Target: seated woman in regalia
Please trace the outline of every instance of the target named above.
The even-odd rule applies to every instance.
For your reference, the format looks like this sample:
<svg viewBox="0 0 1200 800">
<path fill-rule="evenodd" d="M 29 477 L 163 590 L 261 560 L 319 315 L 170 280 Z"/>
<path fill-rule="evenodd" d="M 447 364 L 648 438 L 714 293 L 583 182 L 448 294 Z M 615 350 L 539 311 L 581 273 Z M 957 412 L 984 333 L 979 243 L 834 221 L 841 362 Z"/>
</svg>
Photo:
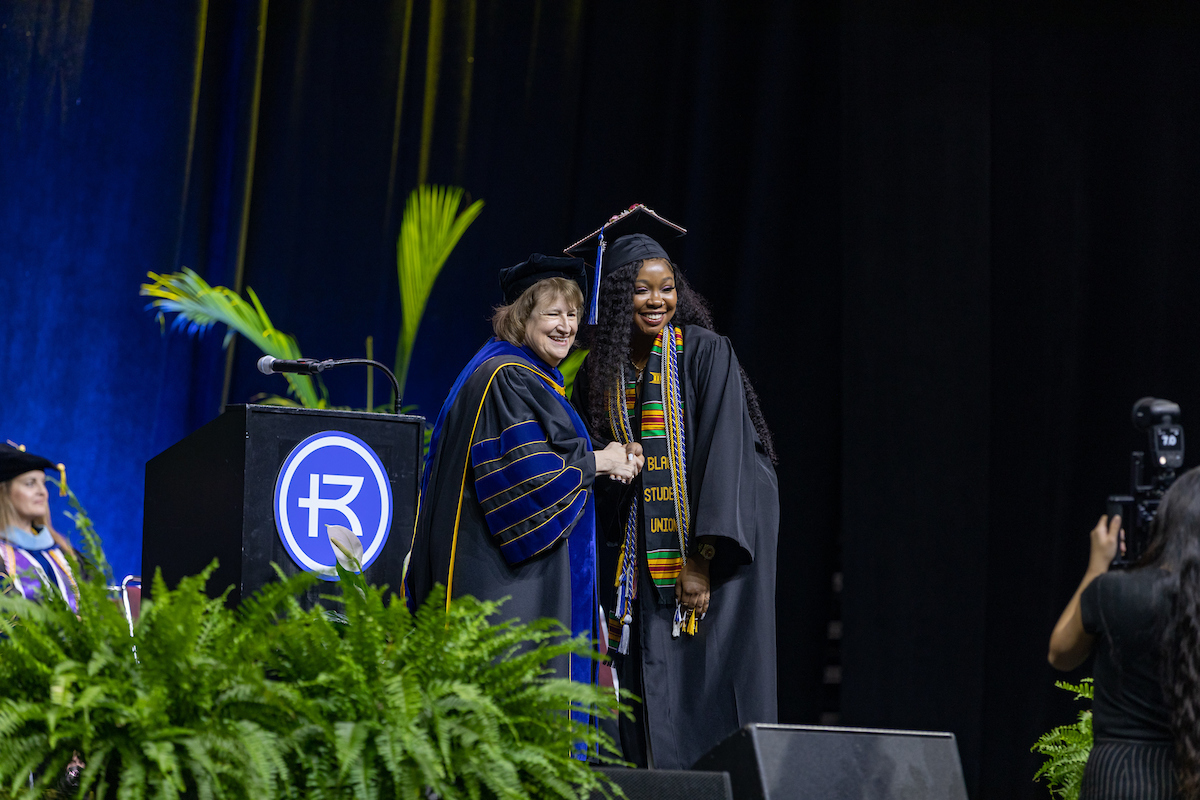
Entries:
<svg viewBox="0 0 1200 800">
<path fill-rule="evenodd" d="M 45 470 L 63 470 L 62 466 L 16 447 L 0 443 L 0 567 L 3 571 L 5 589 L 33 600 L 44 600 L 46 590 L 59 592 L 72 608 L 77 608 L 75 580 L 67 555 L 75 555 L 70 543 L 54 529 L 51 523 Z"/>
</svg>

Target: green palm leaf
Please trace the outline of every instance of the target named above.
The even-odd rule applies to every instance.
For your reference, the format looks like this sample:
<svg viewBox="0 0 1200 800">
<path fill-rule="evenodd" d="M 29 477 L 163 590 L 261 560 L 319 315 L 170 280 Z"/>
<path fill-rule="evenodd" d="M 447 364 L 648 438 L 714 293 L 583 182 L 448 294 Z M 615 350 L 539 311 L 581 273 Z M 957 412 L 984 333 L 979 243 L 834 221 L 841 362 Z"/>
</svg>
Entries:
<svg viewBox="0 0 1200 800">
<path fill-rule="evenodd" d="M 160 323 L 168 312 L 176 314 L 171 326 L 195 336 L 220 322 L 227 327 L 222 347 L 228 347 L 235 334 L 240 334 L 266 354 L 282 359 L 295 360 L 303 357 L 293 337 L 276 329 L 253 290 L 247 286 L 248 302 L 228 287 L 210 285 L 194 271 L 185 267 L 182 272 L 167 274 L 147 273 L 152 282 L 140 286 L 140 295 L 154 298 L 150 305 L 158 310 Z M 325 388 L 306 375 L 285 374 L 291 391 L 305 408 L 324 408 L 327 404 Z"/>
<path fill-rule="evenodd" d="M 558 365 L 558 369 L 564 380 L 564 386 L 568 398 L 572 398 L 574 380 L 581 366 L 589 351 L 584 348 L 578 348 L 573 351 Z"/>
<path fill-rule="evenodd" d="M 404 389 L 412 352 L 420 322 L 435 281 L 450 254 L 469 226 L 481 213 L 483 201 L 477 200 L 459 214 L 459 209 L 464 193 L 462 188 L 420 185 L 409 196 L 403 216 L 397 251 L 398 274 L 403 317 L 397 350 L 395 371 L 402 394 Z"/>
</svg>

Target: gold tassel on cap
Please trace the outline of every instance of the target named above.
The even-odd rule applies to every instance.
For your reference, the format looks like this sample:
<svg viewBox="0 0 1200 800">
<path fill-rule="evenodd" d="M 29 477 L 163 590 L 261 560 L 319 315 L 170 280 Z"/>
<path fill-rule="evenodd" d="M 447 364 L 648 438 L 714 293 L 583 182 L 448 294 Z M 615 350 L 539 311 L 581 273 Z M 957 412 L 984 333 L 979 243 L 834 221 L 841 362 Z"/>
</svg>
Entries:
<svg viewBox="0 0 1200 800">
<path fill-rule="evenodd" d="M 68 493 L 65 464 L 60 462 L 55 465 L 59 473 L 60 483 L 60 488 L 59 497 L 66 497 Z M 18 444 L 10 440 L 6 440 L 9 445 L 22 452 L 26 452 L 26 446 L 23 444 Z"/>
</svg>

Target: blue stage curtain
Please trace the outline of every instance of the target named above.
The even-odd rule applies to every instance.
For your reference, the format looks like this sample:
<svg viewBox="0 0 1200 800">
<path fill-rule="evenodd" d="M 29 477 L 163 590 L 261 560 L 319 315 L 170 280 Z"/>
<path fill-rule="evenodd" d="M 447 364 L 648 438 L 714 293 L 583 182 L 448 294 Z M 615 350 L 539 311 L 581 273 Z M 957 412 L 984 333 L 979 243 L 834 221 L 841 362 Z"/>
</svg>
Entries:
<svg viewBox="0 0 1200 800">
<path fill-rule="evenodd" d="M 221 96 L 222 83 L 203 97 L 194 91 L 200 26 L 230 30 L 238 14 L 253 14 L 252 6 L 234 4 L 213 21 L 204 2 L 98 4 L 51 0 L 0 4 L 0 54 L 5 72 L 0 87 L 0 314 L 0 436 L 67 465 L 69 482 L 93 517 L 117 576 L 139 572 L 145 462 L 217 413 L 223 375 L 220 331 L 197 340 L 162 334 L 138 289 L 148 271 L 166 272 L 188 264 L 218 283 L 228 274 L 228 248 L 219 236 L 230 216 L 236 221 L 238 142 L 238 104 Z M 240 82 L 231 44 L 221 61 L 226 84 Z M 65 501 L 52 498 L 56 528 L 70 530 Z M 189 158 L 204 171 L 188 170 Z"/>
</svg>

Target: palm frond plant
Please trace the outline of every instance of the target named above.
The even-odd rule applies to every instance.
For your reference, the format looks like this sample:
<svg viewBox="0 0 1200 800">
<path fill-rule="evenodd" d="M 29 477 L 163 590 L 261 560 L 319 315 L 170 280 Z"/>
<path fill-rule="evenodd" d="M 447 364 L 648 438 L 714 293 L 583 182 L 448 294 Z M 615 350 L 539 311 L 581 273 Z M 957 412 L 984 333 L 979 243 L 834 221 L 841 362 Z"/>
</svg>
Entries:
<svg viewBox="0 0 1200 800">
<path fill-rule="evenodd" d="M 1039 738 L 1031 750 L 1048 757 L 1034 775 L 1035 782 L 1045 777 L 1050 792 L 1063 800 L 1078 800 L 1084 770 L 1093 742 L 1092 713 L 1090 708 L 1079 712 L 1078 720 L 1074 724 L 1056 727 Z M 1078 685 L 1058 680 L 1055 686 L 1075 693 L 1075 700 L 1092 700 L 1095 693 L 1092 678 L 1085 678 Z"/>
<path fill-rule="evenodd" d="M 140 286 L 140 295 L 153 298 L 150 306 L 157 309 L 160 323 L 164 322 L 166 314 L 173 313 L 172 328 L 196 335 L 221 322 L 227 327 L 222 346 L 227 348 L 235 335 L 240 334 L 264 353 L 278 358 L 291 360 L 303 358 L 293 337 L 275 328 L 253 289 L 246 287 L 249 303 L 229 287 L 210 285 L 194 271 L 185 267 L 181 272 L 167 274 L 147 273 L 152 282 Z M 328 396 L 323 384 L 311 376 L 288 373 L 284 375 L 298 404 L 308 408 L 324 408 L 328 406 Z M 268 398 L 267 403 L 290 404 L 285 398 Z"/>
<path fill-rule="evenodd" d="M 478 200 L 459 213 L 464 194 L 463 188 L 421 184 L 410 194 L 403 215 L 397 250 L 397 263 L 402 310 L 402 319 L 394 370 L 403 394 L 411 356 L 422 317 L 434 284 L 448 257 L 466 230 L 482 211 L 484 201 Z"/>
<path fill-rule="evenodd" d="M 589 351 L 584 348 L 577 348 L 570 353 L 558 366 L 558 370 L 564 379 L 564 386 L 568 398 L 572 397 L 574 380 L 581 366 Z"/>
<path fill-rule="evenodd" d="M 591 653 L 587 642 L 569 639 L 556 621 L 492 624 L 501 605 L 457 597 L 447 611 L 444 590 L 436 590 L 415 616 L 385 587 L 374 587 L 339 565 L 340 581 L 322 606 L 305 609 L 297 598 L 318 579 L 308 572 L 274 582 L 233 610 L 204 590 L 213 568 L 168 588 L 157 574 L 132 633 L 119 607 L 108 596 L 104 554 L 84 510 L 76 508 L 87 564 L 78 578 L 78 615 L 54 592 L 40 603 L 0 594 L 0 797 L 24 800 L 53 795 L 70 763 L 85 764 L 76 794 L 104 800 L 134 798 L 339 798 L 471 798 L 585 798 L 596 787 L 609 792 L 607 780 L 570 755 L 576 747 L 613 747 L 604 735 L 562 713 L 569 708 L 591 708 L 599 717 L 617 714 L 610 692 L 547 676 L 551 659 L 566 653 Z"/>
</svg>

